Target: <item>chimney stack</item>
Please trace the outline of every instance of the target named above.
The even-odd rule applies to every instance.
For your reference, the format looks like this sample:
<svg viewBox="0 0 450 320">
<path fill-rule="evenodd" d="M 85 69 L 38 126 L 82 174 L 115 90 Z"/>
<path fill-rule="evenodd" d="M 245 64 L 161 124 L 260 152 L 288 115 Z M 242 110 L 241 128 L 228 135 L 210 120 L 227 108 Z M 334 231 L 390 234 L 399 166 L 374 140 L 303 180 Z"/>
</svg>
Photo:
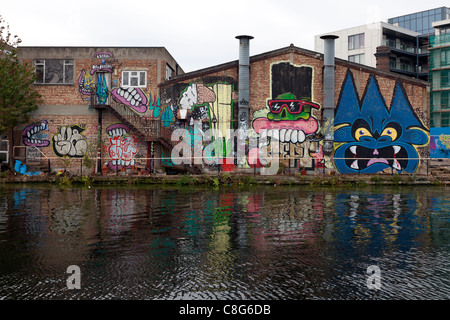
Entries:
<svg viewBox="0 0 450 320">
<path fill-rule="evenodd" d="M 332 156 L 334 137 L 334 125 L 335 97 L 335 40 L 339 37 L 335 35 L 325 35 L 320 38 L 324 40 L 324 61 L 323 84 L 323 124 L 327 123 L 330 125 L 323 125 L 324 142 L 323 149 L 324 155 Z"/>
<path fill-rule="evenodd" d="M 246 35 L 235 36 L 239 40 L 239 94 L 238 107 L 239 111 L 238 115 L 239 119 L 239 124 L 238 128 L 243 130 L 246 136 L 248 131 L 249 121 L 249 69 L 250 65 L 249 50 L 249 41 L 254 37 Z"/>
<path fill-rule="evenodd" d="M 390 55 L 391 51 L 389 47 L 387 46 L 380 46 L 376 48 L 375 58 L 376 56 L 376 68 L 385 71 L 390 71 Z"/>
</svg>

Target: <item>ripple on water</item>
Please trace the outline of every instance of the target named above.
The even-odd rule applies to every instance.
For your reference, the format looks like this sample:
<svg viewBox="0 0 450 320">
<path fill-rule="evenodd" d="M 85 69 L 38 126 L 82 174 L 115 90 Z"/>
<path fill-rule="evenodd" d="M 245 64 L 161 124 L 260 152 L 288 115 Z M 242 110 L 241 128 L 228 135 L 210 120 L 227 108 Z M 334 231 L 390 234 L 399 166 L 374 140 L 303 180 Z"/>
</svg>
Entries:
<svg viewBox="0 0 450 320">
<path fill-rule="evenodd" d="M 270 188 L 211 190 L 192 187 L 188 191 L 136 188 L 112 189 L 102 188 L 61 190 L 50 188 L 15 188 L 0 192 L 0 299 L 226 299 L 230 300 L 253 299 L 448 299 L 450 291 L 448 236 L 450 229 L 446 212 L 449 201 L 448 193 L 431 189 L 422 192 L 397 190 L 357 191 L 339 190 L 331 191 L 290 188 Z M 67 267 L 72 264 L 81 266 L 82 289 L 75 292 L 66 288 Z M 367 268 L 371 264 L 381 268 L 382 289 L 376 292 L 367 289 Z"/>
</svg>

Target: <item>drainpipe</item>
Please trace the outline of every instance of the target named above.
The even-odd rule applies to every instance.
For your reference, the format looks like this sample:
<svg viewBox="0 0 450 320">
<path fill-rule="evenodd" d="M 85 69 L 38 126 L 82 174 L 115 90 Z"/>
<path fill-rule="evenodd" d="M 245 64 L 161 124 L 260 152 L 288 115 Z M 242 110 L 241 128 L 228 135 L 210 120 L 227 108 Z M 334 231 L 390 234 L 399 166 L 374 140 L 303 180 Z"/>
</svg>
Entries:
<svg viewBox="0 0 450 320">
<path fill-rule="evenodd" d="M 238 140 L 238 154 L 240 154 L 239 151 L 242 151 L 245 145 L 245 141 L 248 135 L 249 121 L 249 70 L 250 66 L 249 49 L 249 41 L 255 37 L 245 35 L 235 36 L 239 41 L 239 89 L 238 112 L 238 129 L 240 129 L 241 135 Z M 238 163 L 240 163 L 242 159 L 238 155 Z"/>
<path fill-rule="evenodd" d="M 323 83 L 323 130 L 324 140 L 323 151 L 324 155 L 331 156 L 333 151 L 334 134 L 335 98 L 335 40 L 339 37 L 335 35 L 325 35 L 320 38 L 324 40 L 324 60 Z"/>
<path fill-rule="evenodd" d="M 102 110 L 100 107 L 98 110 L 98 131 L 97 138 L 101 141 L 98 141 L 97 146 L 98 146 L 97 153 L 97 161 L 96 172 L 98 173 L 102 173 L 102 167 L 103 167 L 101 147 L 102 143 Z"/>
</svg>

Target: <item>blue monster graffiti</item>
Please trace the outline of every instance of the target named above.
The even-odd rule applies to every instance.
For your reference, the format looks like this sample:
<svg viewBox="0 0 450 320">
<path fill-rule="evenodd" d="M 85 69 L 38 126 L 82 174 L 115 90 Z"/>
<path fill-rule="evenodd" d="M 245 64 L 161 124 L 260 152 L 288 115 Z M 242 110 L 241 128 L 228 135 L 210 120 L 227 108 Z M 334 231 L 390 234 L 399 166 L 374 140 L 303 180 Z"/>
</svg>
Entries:
<svg viewBox="0 0 450 320">
<path fill-rule="evenodd" d="M 403 172 L 414 173 L 419 166 L 420 158 L 416 147 L 426 145 L 429 140 L 429 130 L 422 123 L 413 110 L 401 82 L 397 81 L 395 87 L 391 106 L 389 110 L 381 93 L 375 76 L 371 75 L 368 80 L 362 100 L 360 101 L 356 91 L 352 73 L 348 70 L 342 87 L 334 121 L 335 129 L 335 164 L 338 171 L 342 173 L 364 173 L 368 174 L 380 172 L 388 168 L 394 169 L 399 173 Z"/>
</svg>

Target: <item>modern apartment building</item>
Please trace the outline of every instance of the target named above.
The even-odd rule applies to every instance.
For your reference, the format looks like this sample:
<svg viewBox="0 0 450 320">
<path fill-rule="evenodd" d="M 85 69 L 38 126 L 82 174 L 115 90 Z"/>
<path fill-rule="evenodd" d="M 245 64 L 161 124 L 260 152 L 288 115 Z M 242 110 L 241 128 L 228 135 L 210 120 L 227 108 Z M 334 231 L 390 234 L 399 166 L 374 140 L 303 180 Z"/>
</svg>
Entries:
<svg viewBox="0 0 450 320">
<path fill-rule="evenodd" d="M 387 19 L 388 23 L 397 26 L 417 32 L 422 35 L 427 36 L 434 35 L 434 30 L 433 23 L 438 21 L 445 20 L 450 18 L 450 8 L 446 7 L 437 8 L 414 13 L 404 15 Z"/>
<path fill-rule="evenodd" d="M 340 37 L 336 41 L 336 57 L 350 61 L 355 62 L 373 67 L 377 67 L 377 60 L 376 56 L 377 48 L 381 46 L 385 46 L 389 48 L 389 71 L 424 80 L 428 79 L 428 49 L 427 38 L 421 37 L 420 33 L 387 23 L 382 21 L 374 23 L 336 31 L 329 33 Z M 320 40 L 321 34 L 315 37 L 315 51 L 323 52 L 323 44 Z"/>
<path fill-rule="evenodd" d="M 430 80 L 432 85 L 431 90 L 431 104 L 430 108 L 431 114 L 431 127 L 450 127 L 450 51 L 450 19 L 447 20 L 439 21 L 433 23 L 433 27 L 435 28 L 435 35 L 430 37 L 430 56 L 429 60 L 430 68 Z"/>
<path fill-rule="evenodd" d="M 379 22 L 332 32 L 331 33 L 340 37 L 336 42 L 336 56 L 340 58 L 374 67 L 377 67 L 375 55 L 377 51 L 377 47 L 384 46 L 389 47 L 389 69 L 390 71 L 425 80 L 428 80 L 428 55 L 429 37 L 435 33 L 432 24 L 437 21 L 445 20 L 450 18 L 450 8 L 446 7 L 441 7 L 391 18 L 384 22 Z M 323 46 L 319 35 L 315 37 L 315 51 L 323 52 Z"/>
</svg>

